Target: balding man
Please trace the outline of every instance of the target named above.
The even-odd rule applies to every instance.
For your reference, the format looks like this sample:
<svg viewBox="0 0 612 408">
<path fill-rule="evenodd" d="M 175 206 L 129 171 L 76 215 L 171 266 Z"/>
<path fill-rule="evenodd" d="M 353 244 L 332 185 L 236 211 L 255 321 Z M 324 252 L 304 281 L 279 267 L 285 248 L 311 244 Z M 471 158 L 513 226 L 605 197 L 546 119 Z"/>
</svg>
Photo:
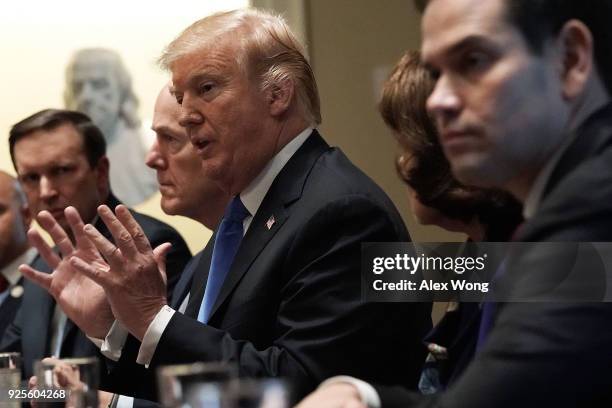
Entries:
<svg viewBox="0 0 612 408">
<path fill-rule="evenodd" d="M 14 177 L 3 171 L 0 171 L 0 339 L 5 330 L 13 321 L 21 302 L 23 291 L 21 274 L 17 268 L 21 263 L 30 264 L 34 258 L 37 252 L 30 247 L 26 235 L 31 222 L 31 218 L 25 196 L 18 181 Z"/>
</svg>

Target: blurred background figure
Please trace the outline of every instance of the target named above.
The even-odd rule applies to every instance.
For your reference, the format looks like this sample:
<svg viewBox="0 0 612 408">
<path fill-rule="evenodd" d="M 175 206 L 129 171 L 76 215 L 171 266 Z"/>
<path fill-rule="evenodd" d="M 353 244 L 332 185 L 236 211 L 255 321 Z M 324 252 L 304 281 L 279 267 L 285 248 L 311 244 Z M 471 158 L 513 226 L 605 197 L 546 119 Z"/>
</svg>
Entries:
<svg viewBox="0 0 612 408">
<path fill-rule="evenodd" d="M 137 112 L 138 100 L 132 88 L 131 77 L 118 53 L 110 49 L 98 48 L 80 49 L 73 55 L 66 69 L 64 98 L 66 108 L 86 113 L 104 134 L 107 144 L 107 154 L 113 165 L 110 170 L 110 177 L 114 193 L 126 204 L 132 206 L 143 202 L 158 190 L 154 172 L 145 165 L 146 153 L 151 142 L 142 126 Z"/>
<path fill-rule="evenodd" d="M 0 171 L 0 338 L 13 320 L 21 303 L 23 292 L 23 279 L 18 269 L 19 265 L 23 263 L 28 264 L 34 259 L 36 251 L 30 248 L 27 237 L 27 232 L 31 222 L 31 218 L 28 208 L 26 198 L 19 183 L 15 178 L 4 171 Z"/>
<path fill-rule="evenodd" d="M 429 73 L 422 64 L 419 51 L 407 51 L 398 62 L 384 85 L 379 108 L 386 125 L 391 129 L 400 147 L 400 154 L 395 162 L 398 174 L 408 187 L 410 205 L 417 222 L 426 225 L 435 225 L 450 231 L 465 233 L 470 241 L 508 241 L 522 220 L 522 205 L 509 194 L 500 190 L 465 186 L 453 177 L 449 163 L 444 155 L 434 124 L 426 110 L 426 102 L 435 84 Z M 444 317 L 425 338 L 429 353 L 419 386 L 423 393 L 434 393 L 444 388 L 458 377 L 473 357 L 478 336 L 481 312 L 479 303 L 465 303 L 449 302 Z"/>
</svg>

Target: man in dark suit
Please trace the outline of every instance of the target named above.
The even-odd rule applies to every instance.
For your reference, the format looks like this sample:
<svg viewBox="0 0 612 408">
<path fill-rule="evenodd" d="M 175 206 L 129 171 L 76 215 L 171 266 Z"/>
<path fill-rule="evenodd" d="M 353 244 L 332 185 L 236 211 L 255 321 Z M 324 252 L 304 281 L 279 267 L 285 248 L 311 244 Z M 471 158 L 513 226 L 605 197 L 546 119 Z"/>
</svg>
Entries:
<svg viewBox="0 0 612 408">
<path fill-rule="evenodd" d="M 105 142 L 100 132 L 87 116 L 77 112 L 49 109 L 37 113 L 12 126 L 9 139 L 11 157 L 27 197 L 31 213 L 40 214 L 38 220 L 44 227 L 54 222 L 53 216 L 61 226 L 68 226 L 64 209 L 69 206 L 76 208 L 86 220 L 96 224 L 104 236 L 111 237 L 103 223 L 96 219 L 96 208 L 103 203 L 113 208 L 121 203 L 111 192 L 108 177 L 109 162 L 105 155 Z M 14 323 L 6 332 L 0 345 L 1 350 L 21 352 L 24 360 L 23 373 L 26 378 L 32 375 L 33 361 L 52 355 L 58 357 L 78 357 L 98 354 L 98 348 L 67 318 L 61 308 L 55 306 L 54 300 L 46 291 L 30 282 L 25 282 L 22 307 L 18 313 Z M 168 225 L 145 215 L 132 212 L 153 244 L 172 243 L 172 250 L 168 253 L 167 264 L 169 286 L 173 286 L 190 257 L 189 251 L 180 235 Z M 59 258 L 47 246 L 32 265 L 33 269 L 49 273 Z M 40 241 L 40 236 L 32 230 L 30 236 Z M 63 245 L 71 246 L 70 240 L 66 239 Z"/>
<path fill-rule="evenodd" d="M 514 250 L 507 256 L 507 270 L 499 270 L 497 287 L 511 290 L 507 299 L 528 301 L 484 305 L 475 360 L 448 390 L 427 398 L 404 390 L 378 387 L 378 395 L 384 407 L 582 407 L 609 406 L 612 402 L 611 354 L 608 347 L 612 342 L 612 304 L 602 302 L 605 282 L 596 274 L 610 265 L 602 265 L 595 252 L 586 258 L 569 257 L 562 249 L 573 249 L 578 241 L 612 241 L 612 108 L 610 104 L 612 61 L 609 22 L 612 17 L 612 4 L 605 0 L 487 0 L 430 0 L 423 16 L 423 58 L 438 81 L 428 101 L 429 112 L 435 118 L 445 152 L 455 176 L 466 184 L 502 187 L 524 202 L 526 222 L 515 235 L 518 242 L 555 241 L 551 252 L 528 251 L 529 257 L 517 257 Z M 374 406 L 355 388 L 334 389 L 330 386 L 321 389 L 302 403 L 301 408 L 331 406 L 324 401 L 335 400 L 337 406 L 349 403 Z M 534 294 L 534 289 L 546 289 Z"/>
<path fill-rule="evenodd" d="M 314 127 L 320 123 L 319 101 L 315 81 L 302 47 L 282 19 L 256 10 L 241 10 L 209 16 L 195 23 L 169 46 L 161 62 L 173 72 L 173 92 L 182 107 L 181 121 L 201 159 L 204 173 L 234 198 L 193 273 L 193 278 L 181 286 L 190 296 L 184 316 L 168 306 L 161 283 L 136 292 L 126 293 L 136 270 L 146 271 L 150 279 L 159 278 L 158 251 L 152 251 L 140 236 L 139 228 L 120 207 L 115 214 L 104 208 L 98 212 L 114 234 L 133 237 L 120 243 L 120 251 L 89 228 L 84 232 L 109 261 L 110 271 L 75 260 L 72 264 L 104 288 L 117 319 L 142 343 L 136 361 L 152 367 L 165 364 L 223 360 L 237 363 L 243 376 L 282 376 L 294 381 L 300 395 L 333 374 L 351 374 L 389 384 L 406 381 L 415 387 L 424 351 L 419 339 L 430 326 L 430 304 L 372 304 L 361 300 L 360 252 L 361 242 L 409 240 L 401 219 L 387 196 L 337 149 L 329 147 Z M 39 274 L 27 276 L 41 282 Z"/>
<path fill-rule="evenodd" d="M 13 321 L 21 303 L 23 292 L 23 279 L 18 269 L 19 265 L 23 263 L 30 264 L 36 255 L 36 250 L 30 247 L 26 235 L 31 222 L 31 218 L 26 199 L 19 183 L 15 178 L 4 171 L 0 171 L 0 339 L 8 327 Z"/>
</svg>

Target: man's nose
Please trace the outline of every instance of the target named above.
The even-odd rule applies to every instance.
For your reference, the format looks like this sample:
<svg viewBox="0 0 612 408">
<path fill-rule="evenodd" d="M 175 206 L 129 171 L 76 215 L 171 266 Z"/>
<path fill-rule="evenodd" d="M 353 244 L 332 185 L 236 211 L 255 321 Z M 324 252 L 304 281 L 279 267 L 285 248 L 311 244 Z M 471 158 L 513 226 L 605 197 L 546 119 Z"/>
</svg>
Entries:
<svg viewBox="0 0 612 408">
<path fill-rule="evenodd" d="M 187 129 L 188 129 L 203 123 L 204 119 L 202 114 L 196 109 L 193 98 L 188 95 L 184 95 L 181 105 L 181 111 L 179 119 L 179 125 Z"/>
<path fill-rule="evenodd" d="M 158 140 L 156 139 L 147 154 L 146 161 L 146 165 L 151 168 L 157 170 L 162 169 L 166 167 L 166 163 L 160 151 L 159 146 Z"/>
<path fill-rule="evenodd" d="M 431 116 L 435 118 L 439 124 L 440 121 L 445 122 L 450 118 L 455 116 L 461 110 L 461 100 L 452 83 L 449 78 L 445 76 L 441 76 L 437 81 L 435 86 L 426 103 L 427 110 Z"/>
<path fill-rule="evenodd" d="M 54 184 L 49 178 L 45 176 L 41 176 L 39 184 L 39 190 L 41 199 L 47 201 L 55 198 L 58 194 L 57 188 Z"/>
</svg>

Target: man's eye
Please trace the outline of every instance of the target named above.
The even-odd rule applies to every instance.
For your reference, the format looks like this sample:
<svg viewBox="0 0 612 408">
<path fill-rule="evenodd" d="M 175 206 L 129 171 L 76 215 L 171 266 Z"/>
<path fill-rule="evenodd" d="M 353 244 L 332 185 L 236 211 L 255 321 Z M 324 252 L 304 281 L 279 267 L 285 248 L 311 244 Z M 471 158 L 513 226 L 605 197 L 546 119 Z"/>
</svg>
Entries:
<svg viewBox="0 0 612 408">
<path fill-rule="evenodd" d="M 181 95 L 175 94 L 175 98 L 178 104 L 181 105 L 182 105 L 183 100 L 183 96 Z"/>
<path fill-rule="evenodd" d="M 465 69 L 472 70 L 479 70 L 485 68 L 488 64 L 490 60 L 489 56 L 482 52 L 470 52 L 465 55 L 463 59 L 462 64 Z"/>
<path fill-rule="evenodd" d="M 200 92 L 201 94 L 205 94 L 209 92 L 214 89 L 214 84 L 209 82 L 207 83 L 205 83 L 200 86 Z"/>
<path fill-rule="evenodd" d="M 25 174 L 20 177 L 21 182 L 25 184 L 30 184 L 38 182 L 39 178 L 39 176 L 35 174 Z"/>
<path fill-rule="evenodd" d="M 66 166 L 61 166 L 54 169 L 53 168 L 52 175 L 55 176 L 60 176 L 65 175 L 71 172 L 72 171 L 72 167 Z"/>
<path fill-rule="evenodd" d="M 164 142 L 169 143 L 171 143 L 175 141 L 176 139 L 172 136 L 166 133 L 162 133 L 164 134 L 161 134 L 161 138 L 162 138 Z"/>
</svg>

